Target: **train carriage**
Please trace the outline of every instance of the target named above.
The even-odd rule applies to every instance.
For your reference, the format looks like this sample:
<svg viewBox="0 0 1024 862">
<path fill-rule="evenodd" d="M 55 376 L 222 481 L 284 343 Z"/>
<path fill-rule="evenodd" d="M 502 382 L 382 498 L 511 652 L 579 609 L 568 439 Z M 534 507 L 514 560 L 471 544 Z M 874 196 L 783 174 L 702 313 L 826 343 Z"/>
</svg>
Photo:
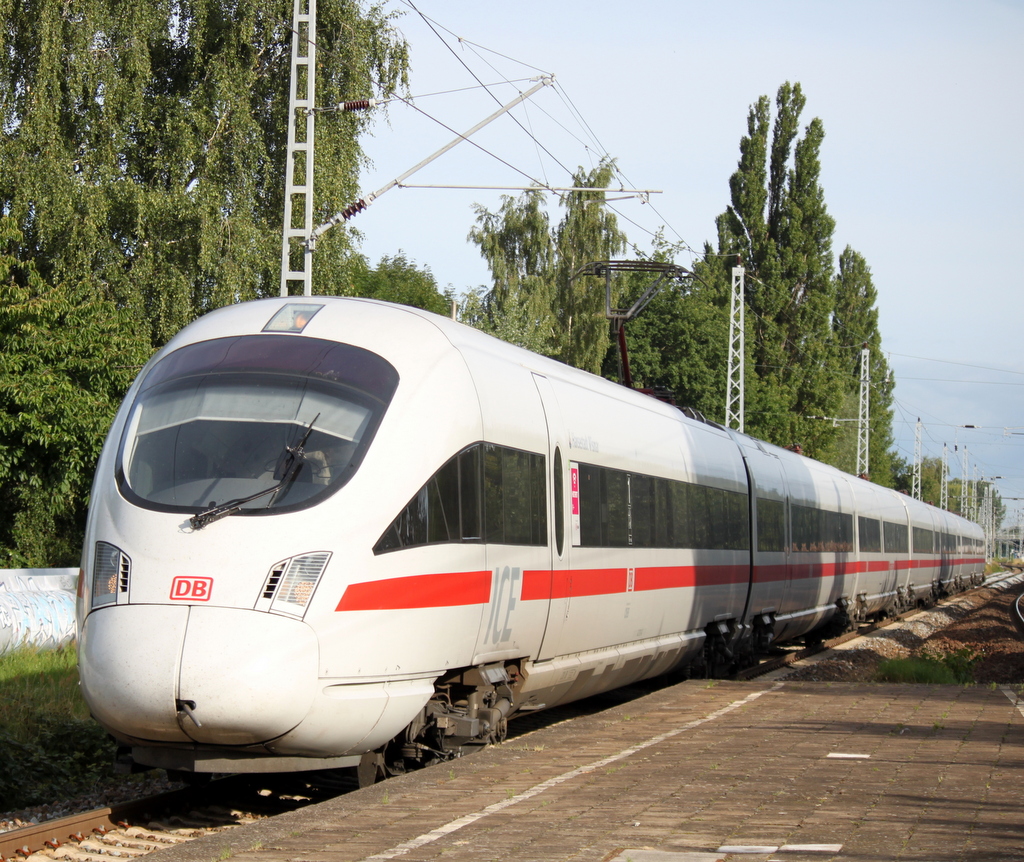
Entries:
<svg viewBox="0 0 1024 862">
<path fill-rule="evenodd" d="M 284 770 L 359 765 L 364 776 L 457 755 L 464 746 L 502 738 L 507 718 L 672 670 L 713 676 L 750 662 L 777 640 L 808 639 L 978 578 L 980 530 L 968 522 L 798 455 L 690 416 L 671 405 L 509 345 L 428 312 L 361 299 L 313 297 L 263 300 L 213 311 L 181 332 L 147 364 L 125 397 L 97 466 L 84 547 L 78 613 L 81 680 L 90 709 L 139 763 L 195 772 Z"/>
</svg>

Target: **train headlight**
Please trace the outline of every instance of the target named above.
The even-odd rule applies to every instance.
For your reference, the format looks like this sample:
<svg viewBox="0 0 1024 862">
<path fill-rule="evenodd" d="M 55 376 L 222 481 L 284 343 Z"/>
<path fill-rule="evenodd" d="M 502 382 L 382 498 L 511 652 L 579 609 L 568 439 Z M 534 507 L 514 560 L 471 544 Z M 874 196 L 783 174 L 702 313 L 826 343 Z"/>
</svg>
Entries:
<svg viewBox="0 0 1024 862">
<path fill-rule="evenodd" d="M 331 556 L 331 552 L 315 552 L 296 556 L 275 565 L 271 570 L 255 608 L 301 617 L 305 611 Z"/>
<path fill-rule="evenodd" d="M 119 594 L 128 594 L 131 563 L 130 558 L 116 546 L 105 542 L 96 542 L 92 579 L 92 607 L 98 607 L 116 603 Z"/>
</svg>

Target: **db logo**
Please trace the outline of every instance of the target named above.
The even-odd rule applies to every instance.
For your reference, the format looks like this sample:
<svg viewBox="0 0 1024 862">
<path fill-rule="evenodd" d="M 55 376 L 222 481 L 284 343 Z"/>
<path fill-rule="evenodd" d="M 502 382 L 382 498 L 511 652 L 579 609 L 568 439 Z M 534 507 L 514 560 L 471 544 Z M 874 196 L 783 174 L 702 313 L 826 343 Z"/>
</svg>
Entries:
<svg viewBox="0 0 1024 862">
<path fill-rule="evenodd" d="M 212 592 L 213 579 L 206 577 L 186 577 L 180 576 L 173 579 L 170 596 L 170 600 L 193 601 L 208 601 Z"/>
</svg>

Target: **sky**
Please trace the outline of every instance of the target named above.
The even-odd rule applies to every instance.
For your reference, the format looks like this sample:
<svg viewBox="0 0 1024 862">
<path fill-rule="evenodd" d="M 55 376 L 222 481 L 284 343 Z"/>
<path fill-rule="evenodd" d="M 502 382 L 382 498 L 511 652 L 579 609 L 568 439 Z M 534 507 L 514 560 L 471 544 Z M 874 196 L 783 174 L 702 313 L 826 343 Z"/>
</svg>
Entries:
<svg viewBox="0 0 1024 862">
<path fill-rule="evenodd" d="M 1024 367 L 1020 346 L 1024 307 L 1021 270 L 1014 263 L 1024 232 L 1024 0 L 864 0 L 841 4 L 818 0 L 579 0 L 496 2 L 452 0 L 385 0 L 410 46 L 412 107 L 397 101 L 378 111 L 373 134 L 362 143 L 373 164 L 362 174 L 362 194 L 376 192 L 526 89 L 537 74 L 555 75 L 555 82 L 473 136 L 425 167 L 404 181 L 408 184 L 486 187 L 571 184 L 572 170 L 593 167 L 604 154 L 616 158 L 622 187 L 653 192 L 614 202 L 621 226 L 641 253 L 650 250 L 655 233 L 698 250 L 715 238 L 714 219 L 726 206 L 749 108 L 762 94 L 773 98 L 783 81 L 800 82 L 807 100 L 801 125 L 818 116 L 824 124 L 821 181 L 828 210 L 836 222 L 834 253 L 849 245 L 866 257 L 877 290 L 882 343 L 896 378 L 894 428 L 899 455 L 914 459 L 916 420 L 921 419 L 922 456 L 939 458 L 948 446 L 951 478 L 961 477 L 963 446 L 968 446 L 968 477 L 993 477 L 1014 523 L 1023 511 L 1024 482 Z M 400 252 L 459 293 L 490 282 L 477 247 L 466 240 L 480 206 L 495 212 L 509 190 L 405 188 L 387 190 L 349 223 L 363 234 L 362 250 L 372 262 Z M 683 251 L 675 262 L 689 267 L 694 254 Z"/>
</svg>

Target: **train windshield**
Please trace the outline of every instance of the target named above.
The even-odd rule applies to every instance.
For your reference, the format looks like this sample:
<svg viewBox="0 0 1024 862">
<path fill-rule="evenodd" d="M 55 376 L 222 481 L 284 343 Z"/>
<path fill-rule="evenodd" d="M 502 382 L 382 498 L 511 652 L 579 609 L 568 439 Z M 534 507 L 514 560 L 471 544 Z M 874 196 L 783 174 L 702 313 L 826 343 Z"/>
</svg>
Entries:
<svg viewBox="0 0 1024 862">
<path fill-rule="evenodd" d="M 324 340 L 284 335 L 256 335 L 219 339 L 187 346 L 166 356 L 150 370 L 133 405 L 121 442 L 118 479 L 123 494 L 135 503 L 156 510 L 194 512 L 259 495 L 239 508 L 241 514 L 284 512 L 308 506 L 342 486 L 355 473 L 398 384 L 397 371 L 382 358 L 361 348 Z M 288 454 L 301 443 L 303 452 L 297 461 Z M 280 490 L 267 494 L 259 493 L 281 482 Z"/>
</svg>

